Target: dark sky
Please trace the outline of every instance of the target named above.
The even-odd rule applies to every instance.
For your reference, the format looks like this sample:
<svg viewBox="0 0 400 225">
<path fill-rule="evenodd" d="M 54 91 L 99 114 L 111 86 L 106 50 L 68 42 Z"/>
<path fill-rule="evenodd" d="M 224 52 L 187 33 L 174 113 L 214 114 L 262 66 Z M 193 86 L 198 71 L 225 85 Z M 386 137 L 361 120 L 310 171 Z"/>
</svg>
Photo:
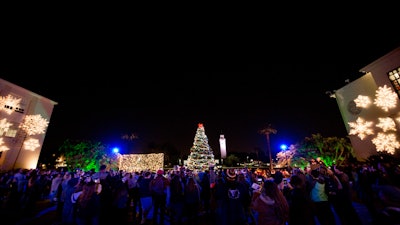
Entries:
<svg viewBox="0 0 400 225">
<path fill-rule="evenodd" d="M 198 123 L 203 123 L 211 146 L 215 152 L 219 152 L 219 134 L 225 134 L 228 152 L 253 152 L 255 148 L 267 149 L 266 138 L 257 132 L 270 123 L 278 132 L 270 136 L 272 152 L 278 151 L 280 144 L 293 144 L 318 132 L 325 136 L 346 136 L 345 128 L 335 99 L 329 97 L 326 92 L 344 87 L 346 78 L 352 81 L 363 75 L 357 71 L 400 45 L 395 35 L 378 39 L 355 32 L 348 37 L 336 36 L 322 39 L 324 35 L 308 37 L 301 36 L 296 39 L 270 40 L 266 46 L 259 39 L 255 45 L 249 38 L 240 43 L 240 38 L 225 40 L 219 38 L 203 40 L 203 36 L 183 41 L 177 40 L 173 42 L 159 41 L 155 38 L 145 41 L 146 37 L 128 42 L 115 38 L 110 42 L 104 38 L 94 41 L 66 35 L 74 40 L 51 38 L 37 42 L 24 42 L 11 54 L 2 53 L 4 59 L 0 63 L 0 77 L 57 102 L 47 132 L 42 152 L 54 152 L 65 139 L 84 139 L 97 140 L 113 146 L 122 146 L 120 136 L 135 133 L 139 138 L 133 142 L 133 152 L 145 152 L 149 143 L 162 144 L 168 143 L 188 154 L 193 142 Z"/>
</svg>

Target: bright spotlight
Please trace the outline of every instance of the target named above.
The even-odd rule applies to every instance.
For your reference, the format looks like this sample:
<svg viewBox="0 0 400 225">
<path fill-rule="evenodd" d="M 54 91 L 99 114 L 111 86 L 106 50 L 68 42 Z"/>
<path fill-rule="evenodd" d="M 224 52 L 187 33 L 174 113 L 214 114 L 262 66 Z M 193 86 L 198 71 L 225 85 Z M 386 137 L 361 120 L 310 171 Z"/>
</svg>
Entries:
<svg viewBox="0 0 400 225">
<path fill-rule="evenodd" d="M 119 153 L 119 148 L 115 147 L 113 149 L 113 153 Z"/>
</svg>

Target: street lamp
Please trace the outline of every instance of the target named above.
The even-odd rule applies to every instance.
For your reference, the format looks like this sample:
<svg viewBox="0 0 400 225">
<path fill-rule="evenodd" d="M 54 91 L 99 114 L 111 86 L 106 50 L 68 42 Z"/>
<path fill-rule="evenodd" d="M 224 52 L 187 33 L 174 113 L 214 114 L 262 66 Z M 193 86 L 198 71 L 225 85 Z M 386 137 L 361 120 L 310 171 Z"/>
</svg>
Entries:
<svg viewBox="0 0 400 225">
<path fill-rule="evenodd" d="M 285 159 L 285 164 L 288 168 L 289 166 L 287 154 L 287 147 L 288 149 L 287 145 L 284 144 L 283 143 L 280 147 L 283 152 Z"/>
</svg>

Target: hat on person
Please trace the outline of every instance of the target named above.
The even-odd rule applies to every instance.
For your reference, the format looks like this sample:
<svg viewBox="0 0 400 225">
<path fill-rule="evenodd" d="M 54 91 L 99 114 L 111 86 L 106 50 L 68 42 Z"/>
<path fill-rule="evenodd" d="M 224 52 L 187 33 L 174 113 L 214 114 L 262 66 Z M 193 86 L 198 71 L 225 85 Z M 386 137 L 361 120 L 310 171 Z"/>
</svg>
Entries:
<svg viewBox="0 0 400 225">
<path fill-rule="evenodd" d="M 236 179 L 236 171 L 233 169 L 228 169 L 226 175 L 227 173 L 227 179 L 233 181 Z"/>
<path fill-rule="evenodd" d="M 157 175 L 163 175 L 164 173 L 164 171 L 160 169 L 157 171 Z"/>
</svg>

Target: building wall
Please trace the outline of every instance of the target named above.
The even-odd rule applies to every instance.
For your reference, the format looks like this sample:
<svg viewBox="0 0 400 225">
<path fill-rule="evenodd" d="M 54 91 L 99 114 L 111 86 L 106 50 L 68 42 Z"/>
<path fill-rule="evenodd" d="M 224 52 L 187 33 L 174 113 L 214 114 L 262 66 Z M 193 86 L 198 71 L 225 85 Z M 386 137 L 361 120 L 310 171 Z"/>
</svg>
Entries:
<svg viewBox="0 0 400 225">
<path fill-rule="evenodd" d="M 11 113 L 7 113 L 4 109 L 4 105 L 0 105 L 0 120 L 6 119 L 7 123 L 12 123 L 8 130 L 16 130 L 16 134 L 15 137 L 11 137 L 5 133 L 3 129 L 0 135 L 0 137 L 3 141 L 2 145 L 9 149 L 1 152 L 0 161 L 0 169 L 1 171 L 19 168 L 24 168 L 29 169 L 36 168 L 45 137 L 46 133 L 31 135 L 27 135 L 18 127 L 27 115 L 41 115 L 41 117 L 49 122 L 54 108 L 57 103 L 49 99 L 2 79 L 0 79 L 0 97 L 5 97 L 9 95 L 17 99 L 21 99 L 19 107 L 23 112 L 13 109 Z M 30 138 L 34 138 L 38 140 L 40 146 L 34 149 L 33 151 L 24 149 L 23 146 L 24 142 Z"/>
<path fill-rule="evenodd" d="M 388 110 L 387 112 L 378 107 L 373 104 L 367 108 L 354 107 L 354 101 L 359 95 L 368 96 L 374 102 L 376 92 L 379 87 L 384 87 L 385 85 L 395 92 L 391 83 L 387 75 L 388 72 L 400 67 L 400 47 L 390 52 L 359 70 L 366 74 L 336 91 L 335 95 L 347 132 L 350 133 L 350 129 L 349 122 L 355 122 L 360 117 L 367 121 L 373 122 L 371 129 L 373 130 L 373 134 L 367 136 L 363 139 L 356 135 L 349 135 L 350 140 L 355 151 L 357 159 L 364 160 L 370 156 L 377 153 L 376 147 L 372 141 L 382 129 L 376 126 L 380 118 L 390 117 L 394 119 L 398 118 L 400 115 L 400 100 L 398 97 L 396 107 Z M 400 141 L 400 137 L 399 133 L 400 129 L 400 121 L 395 120 L 397 130 L 393 132 L 397 137 L 397 141 Z"/>
</svg>

